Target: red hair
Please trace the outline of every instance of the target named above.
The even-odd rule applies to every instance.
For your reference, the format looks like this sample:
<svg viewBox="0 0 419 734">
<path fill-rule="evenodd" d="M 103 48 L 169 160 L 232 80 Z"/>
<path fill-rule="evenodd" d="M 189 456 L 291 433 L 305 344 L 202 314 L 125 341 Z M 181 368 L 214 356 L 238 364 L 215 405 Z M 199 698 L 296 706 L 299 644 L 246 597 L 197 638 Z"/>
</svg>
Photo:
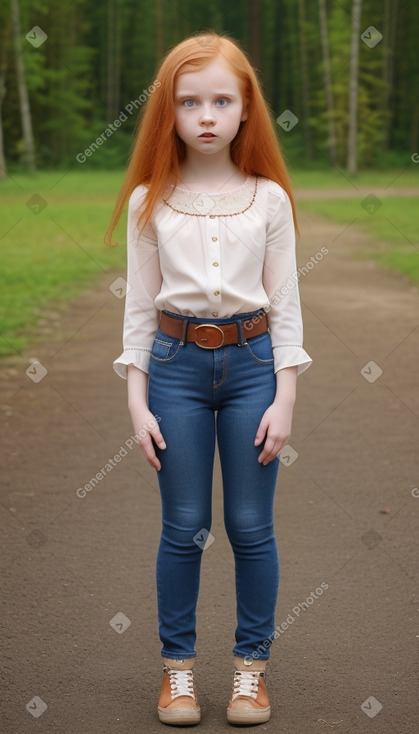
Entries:
<svg viewBox="0 0 419 734">
<path fill-rule="evenodd" d="M 170 181 L 177 183 L 179 163 L 185 158 L 186 147 L 175 131 L 174 89 L 178 75 L 187 70 L 198 70 L 220 57 L 238 78 L 244 105 L 248 113 L 247 121 L 241 123 L 236 136 L 231 144 L 231 159 L 244 174 L 263 176 L 278 183 L 287 193 L 290 199 L 296 226 L 296 209 L 289 178 L 268 108 L 255 73 L 246 55 L 234 41 L 211 32 L 190 37 L 177 45 L 167 54 L 156 75 L 159 83 L 145 104 L 143 117 L 133 144 L 129 166 L 117 198 L 105 239 L 107 245 L 112 246 L 111 238 L 126 203 L 134 189 L 142 183 L 148 186 L 144 207 L 139 220 L 144 226 L 148 222 L 157 203 Z"/>
</svg>

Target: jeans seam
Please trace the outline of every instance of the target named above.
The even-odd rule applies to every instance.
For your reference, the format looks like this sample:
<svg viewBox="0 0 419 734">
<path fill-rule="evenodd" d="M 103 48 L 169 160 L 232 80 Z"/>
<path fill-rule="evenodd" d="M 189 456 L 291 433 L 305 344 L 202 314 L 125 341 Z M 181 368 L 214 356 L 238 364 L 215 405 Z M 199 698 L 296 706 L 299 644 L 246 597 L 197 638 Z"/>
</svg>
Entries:
<svg viewBox="0 0 419 734">
<path fill-rule="evenodd" d="M 156 356 L 151 353 L 150 358 L 151 359 L 156 362 L 161 363 L 169 363 L 174 360 L 174 359 L 179 353 L 182 343 L 180 342 L 177 347 L 175 353 L 169 357 L 161 358 L 160 358 Z"/>
<path fill-rule="evenodd" d="M 221 381 L 216 384 L 215 385 L 213 381 L 213 393 L 217 390 L 223 385 L 227 378 L 227 370 L 226 347 L 224 347 L 223 362 L 222 370 L 223 370 L 222 374 L 222 378 Z"/>
<path fill-rule="evenodd" d="M 266 360 L 260 358 L 255 355 L 251 348 L 251 345 L 247 342 L 243 345 L 248 348 L 247 349 L 248 354 L 257 362 L 261 364 L 268 365 L 273 365 L 274 363 L 274 358 L 270 358 Z"/>
</svg>

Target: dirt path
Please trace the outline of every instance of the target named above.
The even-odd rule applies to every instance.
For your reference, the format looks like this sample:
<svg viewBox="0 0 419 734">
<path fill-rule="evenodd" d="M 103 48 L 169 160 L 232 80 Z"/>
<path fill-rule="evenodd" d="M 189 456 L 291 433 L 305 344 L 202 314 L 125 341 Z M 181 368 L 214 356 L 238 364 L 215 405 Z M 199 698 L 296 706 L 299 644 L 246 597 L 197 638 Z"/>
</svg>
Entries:
<svg viewBox="0 0 419 734">
<path fill-rule="evenodd" d="M 291 445 L 281 467 L 276 502 L 277 529 L 281 562 L 281 581 L 277 620 L 280 638 L 272 645 L 267 682 L 274 709 L 271 721 L 259 729 L 274 734 L 347 734 L 417 732 L 419 715 L 415 671 L 417 638 L 415 584 L 418 568 L 417 535 L 419 505 L 418 434 L 419 292 L 400 277 L 350 256 L 371 242 L 358 231 L 302 213 L 298 265 L 307 269 L 300 282 L 305 324 L 305 345 L 315 364 L 300 378 Z M 96 289 L 85 292 L 57 319 L 50 340 L 32 347 L 20 362 L 5 361 L 0 382 L 3 428 L 1 517 L 4 630 L 2 668 L 5 690 L 1 724 L 3 734 L 38 732 L 125 734 L 163 732 L 164 726 L 157 721 L 156 704 L 161 678 L 160 644 L 157 634 L 154 569 L 160 526 L 160 504 L 155 474 L 129 444 L 132 431 L 126 404 L 126 384 L 115 375 L 110 364 L 120 351 L 123 304 L 108 288 L 120 272 L 104 276 Z M 223 527 L 219 469 L 217 464 L 214 491 L 213 543 L 204 554 L 198 618 L 197 684 L 203 710 L 202 732 L 226 732 L 225 709 L 230 693 L 235 622 L 233 556 Z M 25 374 L 30 358 L 37 358 L 48 372 L 38 383 Z M 98 475 L 84 498 L 76 493 Z M 31 366 L 32 377 L 41 377 L 41 367 Z M 314 257 L 325 246 L 328 254 Z"/>
<path fill-rule="evenodd" d="M 419 187 L 392 187 L 391 184 L 385 187 L 371 186 L 369 187 L 364 185 L 359 186 L 347 179 L 352 185 L 351 189 L 346 187 L 344 189 L 337 187 L 334 189 L 308 189 L 308 188 L 296 190 L 295 194 L 297 201 L 307 200 L 332 199 L 364 198 L 371 194 L 380 198 L 392 196 L 404 197 L 419 197 Z"/>
</svg>

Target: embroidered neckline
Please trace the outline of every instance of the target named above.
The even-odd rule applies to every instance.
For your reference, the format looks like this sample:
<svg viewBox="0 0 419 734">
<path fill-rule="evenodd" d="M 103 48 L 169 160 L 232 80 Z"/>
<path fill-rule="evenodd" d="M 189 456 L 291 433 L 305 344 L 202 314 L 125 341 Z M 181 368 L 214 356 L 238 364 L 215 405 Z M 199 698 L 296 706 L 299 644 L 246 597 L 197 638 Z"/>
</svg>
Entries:
<svg viewBox="0 0 419 734">
<path fill-rule="evenodd" d="M 247 176 L 245 181 L 243 183 L 228 191 L 221 192 L 217 191 L 217 192 L 198 191 L 194 191 L 190 189 L 172 185 L 173 191 L 180 191 L 199 196 L 199 195 L 218 196 L 226 196 L 234 193 L 244 188 L 248 185 L 250 180 L 250 176 Z"/>
<path fill-rule="evenodd" d="M 255 176 L 253 189 L 250 193 L 248 190 L 251 177 L 248 177 L 245 183 L 238 187 L 228 192 L 215 192 L 211 193 L 201 192 L 196 192 L 184 189 L 178 187 L 174 187 L 172 192 L 168 198 L 163 198 L 163 203 L 177 213 L 203 217 L 208 216 L 212 218 L 218 216 L 234 216 L 245 212 L 252 206 L 256 197 L 259 177 Z"/>
</svg>

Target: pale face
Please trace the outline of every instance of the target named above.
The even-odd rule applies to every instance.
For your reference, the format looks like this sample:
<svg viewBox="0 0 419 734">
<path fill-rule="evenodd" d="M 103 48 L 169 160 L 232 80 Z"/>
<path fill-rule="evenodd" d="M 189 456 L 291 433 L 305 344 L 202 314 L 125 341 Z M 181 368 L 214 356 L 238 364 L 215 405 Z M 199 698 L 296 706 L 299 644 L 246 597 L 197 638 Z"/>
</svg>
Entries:
<svg viewBox="0 0 419 734">
<path fill-rule="evenodd" d="M 178 77 L 175 84 L 175 125 L 177 134 L 184 142 L 188 150 L 207 155 L 219 153 L 229 147 L 237 133 L 241 122 L 247 119 L 247 114 L 244 110 L 238 80 L 232 71 L 220 60 L 215 60 L 198 71 L 181 73 Z"/>
</svg>

